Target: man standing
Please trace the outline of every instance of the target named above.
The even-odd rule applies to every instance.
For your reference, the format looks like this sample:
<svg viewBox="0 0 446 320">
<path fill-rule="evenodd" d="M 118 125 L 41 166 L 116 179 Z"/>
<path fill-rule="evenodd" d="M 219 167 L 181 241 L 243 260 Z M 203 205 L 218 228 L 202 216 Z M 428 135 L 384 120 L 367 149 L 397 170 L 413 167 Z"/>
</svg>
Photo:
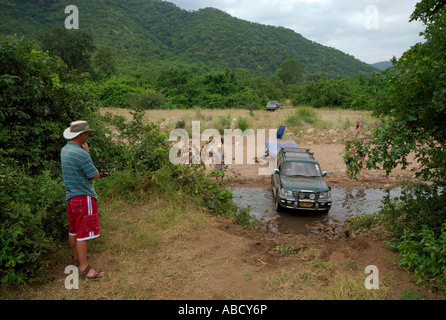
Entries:
<svg viewBox="0 0 446 320">
<path fill-rule="evenodd" d="M 78 266 L 80 276 L 91 279 L 103 277 L 105 273 L 91 268 L 88 263 L 87 258 L 88 240 L 99 237 L 99 219 L 97 203 L 97 197 L 92 180 L 99 179 L 99 173 L 97 169 L 94 165 L 90 156 L 88 144 L 86 143 L 89 133 L 95 131 L 90 129 L 87 121 L 76 121 L 71 123 L 69 128 L 64 131 L 64 138 L 68 141 L 66 145 L 61 151 L 61 164 L 64 183 L 66 191 L 67 209 L 67 213 L 69 224 L 69 241 L 72 251 L 74 259 L 74 264 Z"/>
</svg>

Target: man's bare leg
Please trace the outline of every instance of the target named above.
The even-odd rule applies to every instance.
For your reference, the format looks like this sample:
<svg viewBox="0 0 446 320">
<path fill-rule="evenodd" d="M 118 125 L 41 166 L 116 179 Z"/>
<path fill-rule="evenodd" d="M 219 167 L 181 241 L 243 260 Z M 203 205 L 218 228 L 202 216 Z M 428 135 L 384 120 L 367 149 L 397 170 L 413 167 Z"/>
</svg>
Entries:
<svg viewBox="0 0 446 320">
<path fill-rule="evenodd" d="M 87 249 L 88 251 L 88 241 L 77 241 L 76 245 L 76 249 L 79 260 L 79 272 L 81 272 L 85 270 L 88 266 Z M 91 268 L 87 274 L 84 276 L 89 277 L 90 277 L 94 275 L 96 271 L 95 269 Z M 97 276 L 98 278 L 102 277 L 105 273 L 106 272 L 100 272 Z"/>
</svg>

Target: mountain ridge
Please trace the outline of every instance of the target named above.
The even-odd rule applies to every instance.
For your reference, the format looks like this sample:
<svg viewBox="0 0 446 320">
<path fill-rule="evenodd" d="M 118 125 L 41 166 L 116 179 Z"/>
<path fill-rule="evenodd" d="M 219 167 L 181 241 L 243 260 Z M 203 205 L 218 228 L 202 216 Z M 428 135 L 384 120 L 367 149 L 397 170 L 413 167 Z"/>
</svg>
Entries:
<svg viewBox="0 0 446 320">
<path fill-rule="evenodd" d="M 134 71 L 153 72 L 174 65 L 196 66 L 203 69 L 243 68 L 258 76 L 269 76 L 275 73 L 285 59 L 298 59 L 301 63 L 303 72 L 308 75 L 326 76 L 330 78 L 338 76 L 352 77 L 361 74 L 369 75 L 377 71 L 372 66 L 336 49 L 327 47 L 307 39 L 291 29 L 266 25 L 236 18 L 225 12 L 214 8 L 206 8 L 193 11 L 188 11 L 166 1 L 154 0 L 72 0 L 68 3 L 50 0 L 15 0 L 14 5 L 0 3 L 0 32 L 4 34 L 16 34 L 33 39 L 55 26 L 63 26 L 66 16 L 64 10 L 67 5 L 76 5 L 79 10 L 79 27 L 92 33 L 97 45 L 111 45 L 119 54 L 121 72 L 130 72 Z"/>
</svg>

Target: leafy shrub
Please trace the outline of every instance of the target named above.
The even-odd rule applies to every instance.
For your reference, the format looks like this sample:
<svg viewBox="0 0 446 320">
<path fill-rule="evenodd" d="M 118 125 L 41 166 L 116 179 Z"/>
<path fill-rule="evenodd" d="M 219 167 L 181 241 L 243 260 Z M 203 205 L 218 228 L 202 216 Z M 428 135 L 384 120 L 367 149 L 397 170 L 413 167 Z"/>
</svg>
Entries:
<svg viewBox="0 0 446 320">
<path fill-rule="evenodd" d="M 188 198 L 194 201 L 198 205 L 206 207 L 214 215 L 233 218 L 237 224 L 247 228 L 251 228 L 256 225 L 257 221 L 250 213 L 248 208 L 241 208 L 234 203 L 233 199 L 234 195 L 230 190 L 224 188 L 213 180 L 212 177 L 207 176 L 202 167 L 194 166 L 187 166 L 173 165 L 169 164 L 155 172 L 150 173 L 151 178 L 146 180 L 148 184 L 153 185 L 160 189 L 172 194 L 176 194 L 180 193 L 182 198 Z"/>
<path fill-rule="evenodd" d="M 310 107 L 301 106 L 297 108 L 297 116 L 299 116 L 302 120 L 304 122 L 309 124 L 313 124 L 317 122 L 319 118 L 317 113 L 314 109 Z"/>
<path fill-rule="evenodd" d="M 1 244 L 0 255 L 0 278 L 2 282 L 17 283 L 40 279 L 39 273 L 47 264 L 47 255 L 53 248 L 57 247 L 57 243 L 67 235 L 65 191 L 61 179 L 54 179 L 49 172 L 45 171 L 34 178 L 19 170 L 0 165 L 0 216 L 1 223 L 0 228 L 0 240 Z"/>
<path fill-rule="evenodd" d="M 418 233 L 412 233 L 405 229 L 403 235 L 398 242 L 394 244 L 393 249 L 397 250 L 403 256 L 399 264 L 413 270 L 417 279 L 417 283 L 429 283 L 430 287 L 446 292 L 446 223 L 444 223 L 440 234 L 436 236 L 436 232 L 424 224 Z"/>
<path fill-rule="evenodd" d="M 127 122 L 121 117 L 115 117 L 112 124 L 116 126 L 121 135 L 119 136 L 127 142 L 122 146 L 123 150 L 119 157 L 115 159 L 118 163 L 120 169 L 129 169 L 138 172 L 148 172 L 155 171 L 162 167 L 169 161 L 168 156 L 168 149 L 167 136 L 159 132 L 158 126 L 152 123 L 145 124 L 143 121 L 144 112 L 140 110 L 131 113 L 133 117 L 132 121 Z"/>
<path fill-rule="evenodd" d="M 186 128 L 186 122 L 183 120 L 178 120 L 176 123 L 175 128 L 179 128 L 184 129 Z"/>
<path fill-rule="evenodd" d="M 287 126 L 292 127 L 296 129 L 300 128 L 303 124 L 313 124 L 317 122 L 319 118 L 316 111 L 313 108 L 304 106 L 300 106 L 295 109 L 294 113 L 290 115 L 286 118 L 285 123 Z"/>
<path fill-rule="evenodd" d="M 157 109 L 161 109 L 165 102 L 165 100 L 162 94 L 152 89 L 148 88 L 144 89 L 137 93 L 129 93 L 128 96 L 127 103 L 131 108 L 139 110 Z"/>
<path fill-rule="evenodd" d="M 95 108 L 87 92 L 74 82 L 80 79 L 74 74 L 68 71 L 66 64 L 58 58 L 51 57 L 46 53 L 36 50 L 33 43 L 13 37 L 0 36 L 0 133 L 1 156 L 10 159 L 10 165 L 21 164 L 26 164 L 27 168 L 34 173 L 38 173 L 43 169 L 54 166 L 52 162 L 59 157 L 60 149 L 64 143 L 61 134 L 71 121 L 83 119 L 90 120 L 91 113 Z"/>
<path fill-rule="evenodd" d="M 231 124 L 232 119 L 231 114 L 228 113 L 226 116 L 219 116 L 214 122 L 215 129 L 216 129 L 221 133 L 219 134 L 224 134 L 224 129 L 229 129 Z"/>
<path fill-rule="evenodd" d="M 241 116 L 240 115 L 237 119 L 237 124 L 238 128 L 242 131 L 244 131 L 249 128 L 249 121 L 245 118 Z"/>
<path fill-rule="evenodd" d="M 392 235 L 391 242 L 391 247 L 402 255 L 400 263 L 415 272 L 419 282 L 428 282 L 433 288 L 440 289 L 446 292 L 446 224 L 444 218 L 446 215 L 446 195 L 443 190 L 424 185 L 414 185 L 402 191 L 402 195 L 397 199 L 385 198 L 380 214 L 383 223 L 388 232 Z"/>
<path fill-rule="evenodd" d="M 446 215 L 446 194 L 442 191 L 436 188 L 432 188 L 426 185 L 418 184 L 420 185 L 409 186 L 402 190 L 402 194 L 397 199 L 393 199 L 388 196 L 385 197 L 380 213 L 388 231 L 396 237 L 402 237 L 406 229 L 413 233 L 417 233 L 422 230 L 425 225 L 436 232 L 436 235 L 439 235 Z"/>
<path fill-rule="evenodd" d="M 137 80 L 131 77 L 123 77 L 114 76 L 101 83 L 94 82 L 88 83 L 88 81 L 85 85 L 93 94 L 95 99 L 96 99 L 106 106 L 110 106 L 122 108 L 129 108 L 130 106 L 129 102 L 135 102 L 136 98 L 140 94 L 141 90 Z M 129 101 L 129 96 L 133 97 Z"/>
</svg>

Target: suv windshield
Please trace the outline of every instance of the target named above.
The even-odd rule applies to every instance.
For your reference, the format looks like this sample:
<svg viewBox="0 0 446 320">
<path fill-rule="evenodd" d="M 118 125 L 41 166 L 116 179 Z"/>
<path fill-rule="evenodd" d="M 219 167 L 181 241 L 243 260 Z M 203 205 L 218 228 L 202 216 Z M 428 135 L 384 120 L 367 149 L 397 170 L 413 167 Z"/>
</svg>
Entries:
<svg viewBox="0 0 446 320">
<path fill-rule="evenodd" d="M 298 162 L 284 162 L 282 165 L 282 169 L 281 173 L 284 175 L 289 176 L 293 176 L 314 177 L 321 177 L 320 171 L 318 165 L 314 163 Z"/>
</svg>

